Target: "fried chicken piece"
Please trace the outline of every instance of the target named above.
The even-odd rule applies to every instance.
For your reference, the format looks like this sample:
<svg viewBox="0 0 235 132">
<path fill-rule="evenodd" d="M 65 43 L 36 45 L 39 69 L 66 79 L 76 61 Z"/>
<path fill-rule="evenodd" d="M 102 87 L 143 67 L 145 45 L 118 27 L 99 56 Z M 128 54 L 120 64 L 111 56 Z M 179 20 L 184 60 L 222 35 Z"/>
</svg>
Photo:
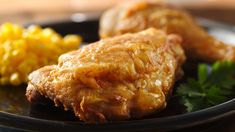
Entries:
<svg viewBox="0 0 235 132">
<path fill-rule="evenodd" d="M 35 71 L 30 74 L 26 95 L 28 100 L 31 102 L 37 101 L 37 96 L 41 95 L 53 100 L 56 106 L 63 105 L 65 109 L 70 109 L 74 111 L 75 115 L 84 121 L 93 123 L 120 120 L 126 120 L 132 118 L 139 118 L 150 114 L 165 108 L 167 99 L 170 96 L 174 83 L 181 74 L 181 66 L 185 59 L 184 52 L 180 45 L 181 39 L 178 35 L 167 35 L 164 31 L 152 29 L 149 29 L 135 34 L 128 34 L 108 39 L 101 40 L 95 43 L 86 46 L 81 49 L 64 54 L 59 57 L 58 65 L 47 66 Z"/>
<path fill-rule="evenodd" d="M 100 37 L 103 38 L 110 37 L 130 32 L 138 32 L 147 28 L 152 27 L 166 31 L 169 34 L 173 33 L 178 34 L 183 38 L 182 46 L 185 51 L 187 58 L 197 60 L 208 62 L 213 62 L 219 60 L 235 60 L 235 48 L 220 41 L 214 38 L 207 33 L 204 29 L 200 27 L 191 15 L 186 12 L 181 10 L 175 9 L 163 3 L 153 3 L 144 1 L 136 2 L 130 2 L 124 3 L 113 8 L 104 13 L 100 21 Z"/>
</svg>

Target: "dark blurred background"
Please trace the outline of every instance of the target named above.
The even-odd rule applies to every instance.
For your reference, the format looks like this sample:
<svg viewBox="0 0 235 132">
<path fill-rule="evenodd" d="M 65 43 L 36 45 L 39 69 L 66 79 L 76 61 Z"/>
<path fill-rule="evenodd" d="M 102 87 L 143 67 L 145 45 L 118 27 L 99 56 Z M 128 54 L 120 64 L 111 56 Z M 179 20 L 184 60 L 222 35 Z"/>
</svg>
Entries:
<svg viewBox="0 0 235 132">
<path fill-rule="evenodd" d="M 124 1 L 128 0 L 0 0 L 0 24 L 4 22 L 25 23 L 35 23 L 39 22 L 52 21 L 65 20 L 70 18 L 72 14 L 79 12 L 101 12 L 110 7 L 118 3 Z M 161 0 L 175 5 L 180 6 L 188 10 L 193 14 L 197 16 L 200 16 L 220 21 L 229 23 L 235 25 L 235 0 Z M 154 1 L 160 1 L 156 0 Z"/>
</svg>

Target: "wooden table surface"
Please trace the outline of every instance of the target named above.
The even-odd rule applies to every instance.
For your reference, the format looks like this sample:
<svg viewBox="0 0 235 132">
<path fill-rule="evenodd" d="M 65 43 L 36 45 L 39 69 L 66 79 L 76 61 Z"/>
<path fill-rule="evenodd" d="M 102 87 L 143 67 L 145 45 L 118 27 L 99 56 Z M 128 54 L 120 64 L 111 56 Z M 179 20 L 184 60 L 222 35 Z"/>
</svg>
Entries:
<svg viewBox="0 0 235 132">
<path fill-rule="evenodd" d="M 29 23 L 33 23 L 53 21 L 57 21 L 69 19 L 73 13 L 82 12 L 100 12 L 117 3 L 125 0 L 49 0 L 51 1 L 45 0 L 36 1 L 34 0 L 0 0 L 0 24 L 6 22 L 10 22 L 22 24 Z M 188 0 L 168 0 L 166 1 L 183 7 L 193 14 L 193 15 L 207 18 L 222 22 L 228 23 L 234 25 L 235 25 L 235 0 L 191 0 L 191 2 Z M 235 132 L 235 115 L 227 119 L 220 122 L 216 125 L 205 130 L 201 130 L 204 132 Z M 192 129 L 187 131 L 193 131 Z"/>
</svg>

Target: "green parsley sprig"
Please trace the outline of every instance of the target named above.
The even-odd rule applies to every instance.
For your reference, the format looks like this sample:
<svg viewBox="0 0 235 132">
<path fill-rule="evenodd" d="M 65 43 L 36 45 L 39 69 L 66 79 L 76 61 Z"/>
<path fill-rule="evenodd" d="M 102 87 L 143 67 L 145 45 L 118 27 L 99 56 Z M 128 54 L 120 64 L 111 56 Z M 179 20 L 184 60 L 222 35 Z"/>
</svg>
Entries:
<svg viewBox="0 0 235 132">
<path fill-rule="evenodd" d="M 188 112 L 190 112 L 202 109 L 219 104 L 235 97 L 235 63 L 230 61 L 222 61 L 214 63 L 212 66 L 210 66 L 206 64 L 199 64 L 197 74 L 198 72 L 197 79 L 191 79 L 193 78 L 188 79 L 186 83 L 181 84 L 176 90 L 176 95 L 180 97 L 180 100 L 183 105 L 186 106 Z"/>
</svg>

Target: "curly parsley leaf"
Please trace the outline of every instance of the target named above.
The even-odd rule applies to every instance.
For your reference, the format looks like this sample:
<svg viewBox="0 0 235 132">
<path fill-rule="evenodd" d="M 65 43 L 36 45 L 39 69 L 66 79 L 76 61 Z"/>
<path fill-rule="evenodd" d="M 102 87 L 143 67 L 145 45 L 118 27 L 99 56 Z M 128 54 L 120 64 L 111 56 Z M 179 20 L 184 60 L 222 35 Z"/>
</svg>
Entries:
<svg viewBox="0 0 235 132">
<path fill-rule="evenodd" d="M 200 64 L 198 67 L 198 78 L 196 79 L 191 79 L 193 78 L 188 79 L 186 83 L 182 84 L 177 88 L 176 95 L 180 97 L 181 103 L 186 107 L 188 112 L 199 110 L 205 108 L 219 104 L 228 100 L 235 97 L 235 63 L 230 61 L 224 61 L 222 62 L 217 62 L 215 63 L 211 66 L 204 64 Z"/>
</svg>

